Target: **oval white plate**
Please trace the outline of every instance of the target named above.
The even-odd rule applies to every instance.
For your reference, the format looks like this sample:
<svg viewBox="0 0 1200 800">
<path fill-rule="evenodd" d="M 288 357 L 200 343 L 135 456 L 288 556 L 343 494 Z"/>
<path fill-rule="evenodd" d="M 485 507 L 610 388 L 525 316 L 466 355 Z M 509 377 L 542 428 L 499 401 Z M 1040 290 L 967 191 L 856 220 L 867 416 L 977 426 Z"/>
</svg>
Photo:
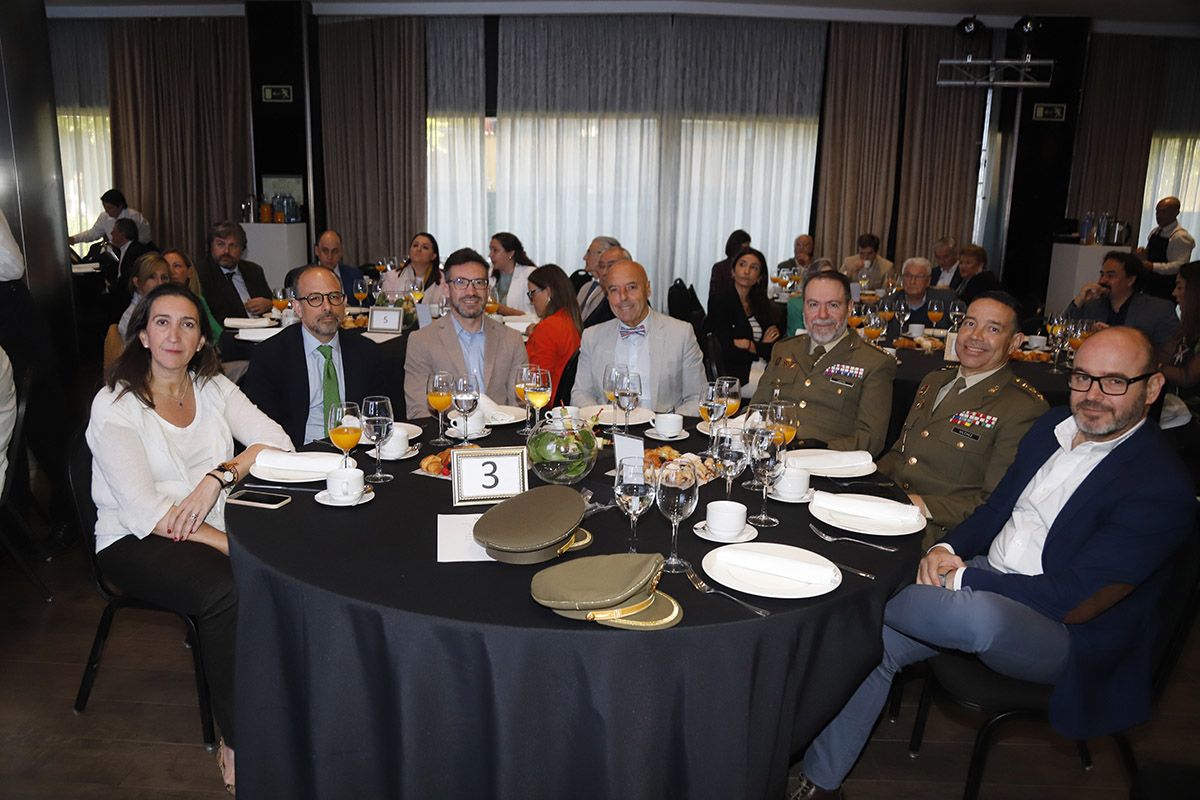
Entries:
<svg viewBox="0 0 1200 800">
<path fill-rule="evenodd" d="M 658 433 L 656 429 L 652 426 L 644 431 L 644 435 L 648 438 L 660 441 L 669 442 L 681 441 L 688 438 L 689 434 L 685 429 L 678 435 L 671 437 Z"/>
<path fill-rule="evenodd" d="M 408 434 L 408 438 L 411 440 L 418 438 L 423 434 L 423 429 L 417 425 L 399 421 L 395 421 L 393 427 L 396 429 L 404 430 Z"/>
<path fill-rule="evenodd" d="M 398 456 L 390 458 L 386 456 L 382 457 L 381 461 L 396 461 L 405 460 L 414 456 L 422 449 L 420 443 L 412 446 L 405 452 Z M 366 456 L 371 459 L 375 458 L 376 449 L 373 447 L 364 452 Z"/>
<path fill-rule="evenodd" d="M 325 480 L 327 473 L 309 472 L 271 468 L 256 463 L 250 466 L 250 474 L 262 480 L 283 483 L 305 483 Z M 355 459 L 351 457 L 348 463 L 350 467 L 357 467 Z"/>
<path fill-rule="evenodd" d="M 869 518 L 845 514 L 825 508 L 810 506 L 809 510 L 813 517 L 828 524 L 849 532 L 869 535 L 884 536 L 898 536 L 910 534 L 925 530 L 926 521 L 922 519 L 910 524 L 899 522 L 873 520 Z"/>
<path fill-rule="evenodd" d="M 842 572 L 831 561 L 813 552 L 797 547 L 775 543 L 750 542 L 712 549 L 703 559 L 702 568 L 709 577 L 726 587 L 749 594 L 771 598 L 792 599 L 816 597 L 834 591 L 842 582 Z M 723 563 L 721 554 L 728 547 L 737 547 L 765 554 L 834 568 L 838 575 L 837 581 L 831 584 L 811 584 L 736 567 L 728 567 Z"/>
<path fill-rule="evenodd" d="M 491 432 L 490 428 L 486 427 L 480 430 L 472 432 L 467 436 L 468 440 L 476 440 L 488 436 Z M 451 426 L 447 426 L 445 432 L 446 436 L 452 439 L 463 439 L 463 434 Z"/>
<path fill-rule="evenodd" d="M 781 502 L 792 504 L 801 504 L 808 503 L 812 500 L 815 493 L 814 489 L 810 488 L 809 491 L 799 498 L 786 498 L 776 494 L 773 490 L 767 494 L 768 498 Z"/>
<path fill-rule="evenodd" d="M 606 425 L 612 425 L 614 420 L 612 405 L 601 406 L 593 405 L 581 408 L 580 412 L 585 421 L 599 413 L 599 424 Z M 652 421 L 655 412 L 647 408 L 638 407 L 629 413 L 629 425 L 640 425 Z M 623 411 L 618 410 L 615 419 L 617 425 L 624 425 L 625 415 Z"/>
<path fill-rule="evenodd" d="M 501 405 L 497 407 L 497 412 L 507 416 L 503 419 L 495 418 L 486 420 L 488 425 L 505 425 L 525 422 L 525 413 L 524 409 L 514 406 Z M 462 415 L 458 411 L 452 409 L 446 414 L 447 420 L 452 420 Z"/>
<path fill-rule="evenodd" d="M 372 491 L 368 493 L 366 492 L 354 503 L 337 502 L 331 499 L 327 490 L 322 490 L 315 495 L 316 502 L 323 505 L 333 507 L 351 507 L 368 503 L 374 499 L 376 492 Z"/>
<path fill-rule="evenodd" d="M 718 537 L 708 530 L 706 520 L 702 520 L 693 526 L 693 532 L 700 538 L 723 544 L 730 544 L 747 542 L 756 538 L 758 534 L 758 530 L 748 523 L 744 527 L 741 533 L 732 538 L 726 537 Z"/>
</svg>

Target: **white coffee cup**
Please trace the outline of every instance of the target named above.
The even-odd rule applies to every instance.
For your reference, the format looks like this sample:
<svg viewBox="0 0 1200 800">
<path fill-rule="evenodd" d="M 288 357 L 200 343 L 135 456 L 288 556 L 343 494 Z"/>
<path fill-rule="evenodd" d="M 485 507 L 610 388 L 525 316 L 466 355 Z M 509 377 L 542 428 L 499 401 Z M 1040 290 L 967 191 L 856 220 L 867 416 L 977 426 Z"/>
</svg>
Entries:
<svg viewBox="0 0 1200 800">
<path fill-rule="evenodd" d="M 674 437 L 679 435 L 683 429 L 683 419 L 682 415 L 674 413 L 657 413 L 654 417 L 654 427 L 656 432 L 665 437 Z"/>
<path fill-rule="evenodd" d="M 710 534 L 715 537 L 732 539 L 740 535 L 746 524 L 747 507 L 739 502 L 719 500 L 708 503 L 706 510 L 706 526 Z"/>
<path fill-rule="evenodd" d="M 1037 350 L 1044 348 L 1047 344 L 1047 337 L 1043 335 L 1030 335 L 1026 340 L 1031 348 Z"/>
<path fill-rule="evenodd" d="M 911 338 L 917 338 L 925 335 L 925 324 L 909 324 L 908 333 Z"/>
<path fill-rule="evenodd" d="M 357 468 L 340 468 L 327 473 L 327 489 L 329 497 L 335 502 L 349 504 L 356 503 L 364 493 L 364 474 L 362 470 Z"/>
<path fill-rule="evenodd" d="M 774 493 L 786 499 L 799 499 L 805 496 L 809 490 L 810 482 L 810 473 L 806 470 L 793 466 L 789 463 L 782 474 L 777 480 L 773 489 Z"/>
<path fill-rule="evenodd" d="M 482 430 L 485 426 L 482 414 L 473 414 L 468 417 L 457 415 L 450 420 L 450 427 L 454 429 L 457 433 L 462 434 L 464 429 L 470 433 L 476 433 Z"/>
<path fill-rule="evenodd" d="M 409 439 L 407 431 L 397 426 L 395 426 L 390 437 L 384 443 L 381 450 L 381 454 L 383 458 L 390 459 L 398 458 L 406 453 L 410 447 Z"/>
<path fill-rule="evenodd" d="M 560 406 L 547 411 L 545 415 L 555 418 L 580 418 L 580 409 L 576 406 Z"/>
</svg>

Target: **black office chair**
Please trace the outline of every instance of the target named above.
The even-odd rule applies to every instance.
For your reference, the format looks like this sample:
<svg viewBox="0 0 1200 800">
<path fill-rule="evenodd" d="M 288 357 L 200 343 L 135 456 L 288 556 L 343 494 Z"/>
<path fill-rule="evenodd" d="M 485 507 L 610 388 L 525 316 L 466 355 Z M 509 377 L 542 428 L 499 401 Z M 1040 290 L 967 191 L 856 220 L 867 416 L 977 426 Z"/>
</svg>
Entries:
<svg viewBox="0 0 1200 800">
<path fill-rule="evenodd" d="M 73 444 L 69 466 L 69 480 L 92 576 L 97 589 L 106 602 L 97 630 L 74 705 L 74 711 L 78 714 L 84 711 L 99 668 L 101 656 L 116 612 L 123 608 L 135 608 L 172 613 L 182 619 L 187 628 L 187 645 L 192 650 L 204 745 L 209 752 L 215 752 L 216 742 L 209 690 L 203 668 L 196 620 L 190 616 L 122 593 L 106 579 L 99 564 L 96 552 L 95 528 L 97 513 L 91 494 L 92 472 L 92 454 L 81 430 Z"/>
<path fill-rule="evenodd" d="M 579 355 L 579 351 L 576 351 L 565 365 L 558 384 L 555 388 L 555 395 L 552 401 L 552 405 L 569 405 L 571 401 L 571 391 L 575 382 L 577 371 Z"/>
<path fill-rule="evenodd" d="M 986 714 L 988 718 L 977 732 L 963 795 L 964 800 L 975 800 L 978 796 L 987 755 L 999 727 L 1008 720 L 1027 719 L 1047 721 L 1052 687 L 1004 676 L 988 668 L 974 655 L 946 652 L 927 661 L 931 675 L 924 684 L 910 741 L 910 758 L 918 756 L 930 706 L 935 690 L 940 689 L 965 708 Z M 1155 648 L 1152 684 L 1154 701 L 1160 696 L 1176 664 L 1200 604 L 1200 536 L 1195 532 L 1171 562 L 1173 571 L 1159 605 L 1160 629 Z M 1123 731 L 1112 735 L 1131 780 L 1138 770 L 1135 755 Z M 1082 765 L 1086 771 L 1093 767 L 1086 741 L 1077 741 L 1077 746 Z"/>
<path fill-rule="evenodd" d="M 727 374 L 724 370 L 723 349 L 720 342 L 714 333 L 708 331 L 701 340 L 704 367 L 708 381 L 715 381 L 719 376 Z"/>
<path fill-rule="evenodd" d="M 576 293 L 578 293 L 582 287 L 592 280 L 592 276 L 584 269 L 578 269 L 568 277 Z"/>
<path fill-rule="evenodd" d="M 11 438 L 7 448 L 7 469 L 3 490 L 0 494 L 0 541 L 32 583 L 40 589 L 47 603 L 53 602 L 53 595 L 44 582 L 32 569 L 16 544 L 7 533 L 6 529 L 16 529 L 27 543 L 34 543 L 34 536 L 23 516 L 14 506 L 13 495 L 18 482 L 18 471 L 25 467 L 25 427 L 29 398 L 33 380 L 33 369 L 26 369 L 16 388 L 16 410 Z"/>
</svg>

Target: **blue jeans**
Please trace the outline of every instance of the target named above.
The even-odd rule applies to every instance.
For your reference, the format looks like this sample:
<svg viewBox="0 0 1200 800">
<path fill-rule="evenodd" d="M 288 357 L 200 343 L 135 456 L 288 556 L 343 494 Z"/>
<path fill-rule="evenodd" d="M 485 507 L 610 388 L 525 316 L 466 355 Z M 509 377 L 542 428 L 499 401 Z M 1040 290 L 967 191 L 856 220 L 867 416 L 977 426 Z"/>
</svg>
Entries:
<svg viewBox="0 0 1200 800">
<path fill-rule="evenodd" d="M 904 667 L 931 657 L 946 649 L 974 653 L 992 670 L 1020 679 L 1042 683 L 1054 683 L 1062 672 L 1069 650 L 1069 636 L 1065 625 L 1049 618 L 1027 606 L 996 593 L 965 589 L 957 591 L 915 584 L 902 589 L 885 607 L 883 634 L 884 655 L 880 664 L 870 673 L 843 708 L 810 745 L 802 762 L 804 775 L 817 786 L 831 790 L 841 785 L 864 749 L 887 698 L 894 674 Z M 981 555 L 968 562 L 969 567 L 995 571 Z"/>
</svg>

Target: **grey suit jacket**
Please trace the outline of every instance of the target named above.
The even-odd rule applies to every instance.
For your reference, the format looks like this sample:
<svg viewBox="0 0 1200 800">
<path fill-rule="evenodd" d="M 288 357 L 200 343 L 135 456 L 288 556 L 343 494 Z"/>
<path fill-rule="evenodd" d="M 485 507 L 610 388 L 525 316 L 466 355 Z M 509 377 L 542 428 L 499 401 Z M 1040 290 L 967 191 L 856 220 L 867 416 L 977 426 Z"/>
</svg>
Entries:
<svg viewBox="0 0 1200 800">
<path fill-rule="evenodd" d="M 703 360 L 692 325 L 652 310 L 646 318 L 647 340 L 652 346 L 651 364 L 654 374 L 648 377 L 654 382 L 657 411 L 664 411 L 673 406 L 677 413 L 698 417 L 698 401 L 706 382 Z M 619 320 L 613 320 L 584 329 L 575 383 L 571 393 L 572 404 L 578 406 L 607 403 L 603 391 L 604 370 L 612 363 L 618 339 Z"/>
<path fill-rule="evenodd" d="M 455 374 L 465 374 L 466 367 L 458 337 L 449 314 L 410 334 L 405 361 L 405 395 L 408 419 L 429 417 L 431 413 L 426 400 L 426 382 L 431 373 L 442 370 Z M 514 383 L 517 367 L 528 361 L 521 335 L 514 330 L 488 317 L 484 317 L 484 329 L 485 333 L 483 391 L 497 403 L 515 405 Z"/>
<path fill-rule="evenodd" d="M 1146 334 L 1157 349 L 1167 348 L 1179 327 L 1179 321 L 1174 312 L 1174 306 L 1171 302 L 1136 291 L 1131 298 L 1125 321 L 1126 325 L 1137 329 Z M 1070 318 L 1088 319 L 1106 322 L 1111 308 L 1108 297 L 1100 297 L 1085 303 L 1082 309 L 1077 308 L 1073 299 L 1069 304 L 1064 314 Z"/>
</svg>

